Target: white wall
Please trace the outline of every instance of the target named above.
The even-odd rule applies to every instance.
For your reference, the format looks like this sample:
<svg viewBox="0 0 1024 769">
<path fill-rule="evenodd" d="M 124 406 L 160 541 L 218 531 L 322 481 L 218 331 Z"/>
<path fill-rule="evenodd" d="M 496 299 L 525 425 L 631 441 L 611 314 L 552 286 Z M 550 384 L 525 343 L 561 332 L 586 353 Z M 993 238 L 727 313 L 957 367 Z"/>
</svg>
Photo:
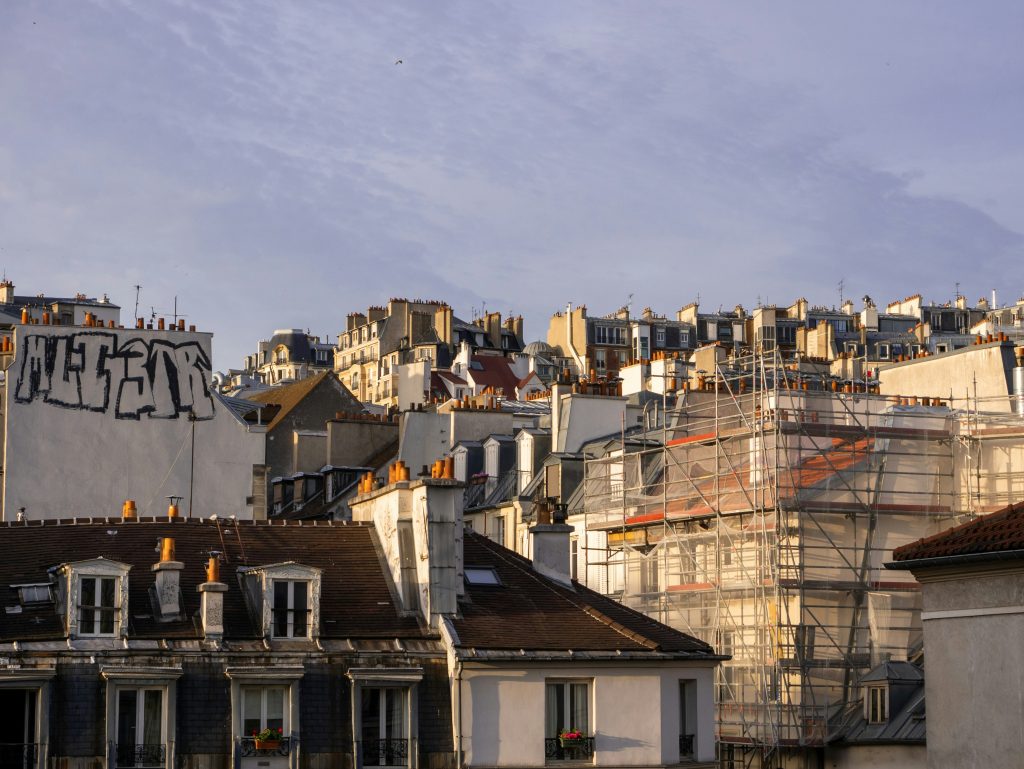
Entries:
<svg viewBox="0 0 1024 769">
<path fill-rule="evenodd" d="M 926 745 L 853 745 L 838 747 L 830 746 L 826 748 L 825 766 L 829 769 L 924 769 L 926 765 Z"/>
<path fill-rule="evenodd" d="M 16 325 L 15 329 L 16 356 L 7 373 L 4 400 L 6 421 L 3 519 L 11 521 L 24 506 L 27 518 L 64 518 L 76 516 L 119 516 L 124 499 L 134 499 L 140 515 L 165 515 L 170 494 L 182 496 L 181 513 L 187 514 L 192 461 L 191 450 L 193 427 L 195 435 L 193 514 L 201 517 L 216 514 L 252 518 L 252 508 L 245 500 L 252 492 L 253 465 L 265 463 L 265 428 L 246 426 L 211 393 L 211 333 Z"/>
<path fill-rule="evenodd" d="M 714 760 L 714 721 L 711 665 L 668 662 L 657 665 L 648 663 L 622 664 L 584 663 L 561 665 L 555 664 L 526 668 L 524 662 L 517 662 L 515 669 L 466 663 L 462 676 L 462 702 L 463 746 L 469 766 L 544 766 L 545 679 L 589 679 L 591 683 L 590 729 L 595 739 L 595 766 L 656 766 L 679 763 L 679 680 L 696 678 L 698 691 L 697 760 Z"/>
</svg>

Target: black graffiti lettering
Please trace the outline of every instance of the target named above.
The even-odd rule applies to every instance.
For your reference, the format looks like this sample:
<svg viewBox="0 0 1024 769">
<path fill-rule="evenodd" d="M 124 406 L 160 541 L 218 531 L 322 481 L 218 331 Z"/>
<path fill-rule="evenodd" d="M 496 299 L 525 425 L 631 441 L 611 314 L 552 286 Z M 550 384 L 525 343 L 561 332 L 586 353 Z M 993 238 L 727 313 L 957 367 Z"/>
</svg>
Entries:
<svg viewBox="0 0 1024 769">
<path fill-rule="evenodd" d="M 178 344 L 165 340 L 129 339 L 118 347 L 116 334 L 101 332 L 81 332 L 67 335 L 29 335 L 21 347 L 21 364 L 15 390 L 15 400 L 20 403 L 29 403 L 39 399 L 48 404 L 62 408 L 106 413 L 110 410 L 111 389 L 116 383 L 115 418 L 139 420 L 144 414 L 153 418 L 176 419 L 185 412 L 201 420 L 211 419 L 215 411 L 210 389 L 210 360 L 198 343 L 193 341 Z"/>
<path fill-rule="evenodd" d="M 115 418 L 139 420 L 143 414 L 151 413 L 155 408 L 150 384 L 151 378 L 148 368 L 149 348 L 143 340 L 133 339 L 121 347 L 117 356 L 123 363 L 115 410 Z"/>
<path fill-rule="evenodd" d="M 38 395 L 47 393 L 49 389 L 49 379 L 44 374 L 46 367 L 46 337 L 32 335 L 26 338 L 25 342 L 21 368 L 15 391 L 15 401 L 22 403 L 30 402 Z"/>
</svg>

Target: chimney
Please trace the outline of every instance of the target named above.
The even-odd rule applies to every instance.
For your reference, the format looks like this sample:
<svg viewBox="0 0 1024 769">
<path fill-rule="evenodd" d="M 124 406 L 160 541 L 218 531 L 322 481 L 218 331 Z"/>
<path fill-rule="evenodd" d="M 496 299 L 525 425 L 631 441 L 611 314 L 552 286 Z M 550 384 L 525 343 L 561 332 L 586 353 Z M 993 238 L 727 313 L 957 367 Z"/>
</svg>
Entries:
<svg viewBox="0 0 1024 769">
<path fill-rule="evenodd" d="M 178 617 L 180 613 L 179 573 L 184 567 L 183 563 L 175 560 L 175 542 L 173 538 L 163 537 L 161 541 L 159 562 L 150 567 L 155 574 L 155 597 L 159 612 L 159 621 L 169 621 Z"/>
<path fill-rule="evenodd" d="M 552 515 L 553 524 L 538 524 L 530 528 L 533 567 L 535 571 L 564 585 L 571 587 L 570 564 L 570 538 L 573 528 L 565 523 L 567 515 L 564 505 L 558 505 Z"/>
<path fill-rule="evenodd" d="M 218 640 L 222 638 L 224 633 L 223 610 L 224 593 L 228 591 L 228 586 L 219 581 L 219 563 L 218 556 L 214 555 L 210 557 L 206 572 L 207 580 L 196 587 L 201 596 L 200 619 L 204 637 L 211 640 Z"/>
<path fill-rule="evenodd" d="M 14 299 L 14 284 L 9 280 L 4 279 L 0 284 L 0 304 L 8 305 L 13 303 Z"/>
</svg>

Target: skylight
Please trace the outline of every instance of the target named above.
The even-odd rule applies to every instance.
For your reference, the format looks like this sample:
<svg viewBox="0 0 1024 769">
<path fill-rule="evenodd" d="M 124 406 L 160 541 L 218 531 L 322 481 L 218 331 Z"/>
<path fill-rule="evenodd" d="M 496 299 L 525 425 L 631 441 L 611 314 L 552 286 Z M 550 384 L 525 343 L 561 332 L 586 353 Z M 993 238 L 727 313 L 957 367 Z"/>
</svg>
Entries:
<svg viewBox="0 0 1024 769">
<path fill-rule="evenodd" d="M 466 567 L 464 570 L 464 576 L 467 583 L 473 585 L 479 585 L 500 586 L 501 583 L 495 569 L 491 567 Z"/>
</svg>

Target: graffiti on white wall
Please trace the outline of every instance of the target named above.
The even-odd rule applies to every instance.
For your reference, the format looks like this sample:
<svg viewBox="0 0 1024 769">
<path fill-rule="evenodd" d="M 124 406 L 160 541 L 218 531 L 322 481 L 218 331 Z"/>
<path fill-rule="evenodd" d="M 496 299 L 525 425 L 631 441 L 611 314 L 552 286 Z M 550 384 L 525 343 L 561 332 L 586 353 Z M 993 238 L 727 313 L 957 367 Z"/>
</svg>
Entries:
<svg viewBox="0 0 1024 769">
<path fill-rule="evenodd" d="M 211 362 L 199 343 L 191 341 L 178 344 L 164 339 L 130 338 L 119 344 L 118 334 L 96 331 L 63 334 L 29 335 L 24 339 L 14 396 L 16 402 L 26 404 L 38 401 L 61 408 L 112 414 L 117 419 L 138 420 L 142 418 L 178 419 L 180 414 L 192 414 L 196 420 L 213 419 L 214 405 L 210 392 Z"/>
</svg>

